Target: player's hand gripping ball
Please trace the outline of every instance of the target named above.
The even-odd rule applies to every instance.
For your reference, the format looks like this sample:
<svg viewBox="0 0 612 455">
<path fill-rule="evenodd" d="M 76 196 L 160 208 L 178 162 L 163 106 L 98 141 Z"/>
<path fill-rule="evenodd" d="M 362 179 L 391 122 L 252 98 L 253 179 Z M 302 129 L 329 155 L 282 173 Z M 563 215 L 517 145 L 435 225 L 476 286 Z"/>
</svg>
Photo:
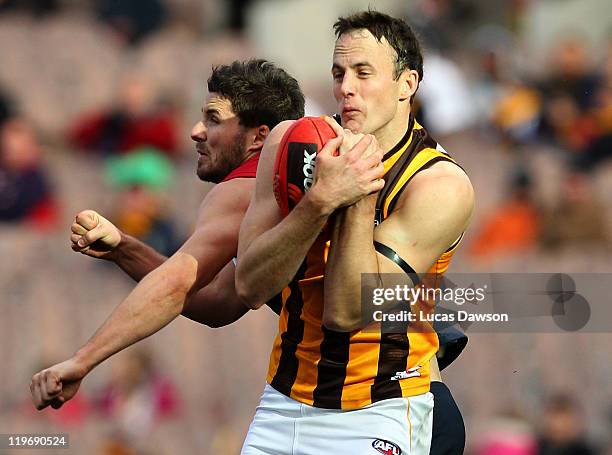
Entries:
<svg viewBox="0 0 612 455">
<path fill-rule="evenodd" d="M 281 141 L 274 168 L 274 194 L 284 217 L 293 209 L 313 183 L 316 158 L 317 155 L 329 140 L 336 137 L 336 134 L 330 125 L 321 117 L 304 117 L 289 127 Z"/>
</svg>

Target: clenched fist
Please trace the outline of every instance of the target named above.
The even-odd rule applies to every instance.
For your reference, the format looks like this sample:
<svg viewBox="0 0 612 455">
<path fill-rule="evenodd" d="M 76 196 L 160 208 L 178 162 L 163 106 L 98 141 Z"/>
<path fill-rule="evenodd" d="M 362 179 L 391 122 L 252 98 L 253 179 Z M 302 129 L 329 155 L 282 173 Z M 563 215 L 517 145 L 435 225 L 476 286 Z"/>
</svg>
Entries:
<svg viewBox="0 0 612 455">
<path fill-rule="evenodd" d="M 76 215 L 75 220 L 71 227 L 71 241 L 73 250 L 96 258 L 102 258 L 109 259 L 109 255 L 118 246 L 121 241 L 121 232 L 116 226 L 96 212 L 92 210 L 84 210 Z"/>
<path fill-rule="evenodd" d="M 34 405 L 39 411 L 50 405 L 55 409 L 59 409 L 64 403 L 72 398 L 77 392 L 82 380 L 87 373 L 86 369 L 78 364 L 74 359 L 70 359 L 40 372 L 34 375 L 31 381 L 30 388 Z"/>
</svg>

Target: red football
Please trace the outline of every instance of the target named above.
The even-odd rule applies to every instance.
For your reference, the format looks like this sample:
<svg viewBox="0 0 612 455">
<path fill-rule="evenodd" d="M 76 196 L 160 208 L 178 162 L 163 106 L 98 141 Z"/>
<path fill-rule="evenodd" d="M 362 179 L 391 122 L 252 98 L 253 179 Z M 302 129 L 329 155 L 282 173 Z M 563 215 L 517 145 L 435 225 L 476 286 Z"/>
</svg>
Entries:
<svg viewBox="0 0 612 455">
<path fill-rule="evenodd" d="M 284 217 L 292 210 L 313 183 L 316 156 L 327 142 L 336 136 L 334 131 L 322 117 L 305 117 L 295 122 L 288 130 L 283 137 L 276 157 L 274 177 L 274 194 Z"/>
</svg>

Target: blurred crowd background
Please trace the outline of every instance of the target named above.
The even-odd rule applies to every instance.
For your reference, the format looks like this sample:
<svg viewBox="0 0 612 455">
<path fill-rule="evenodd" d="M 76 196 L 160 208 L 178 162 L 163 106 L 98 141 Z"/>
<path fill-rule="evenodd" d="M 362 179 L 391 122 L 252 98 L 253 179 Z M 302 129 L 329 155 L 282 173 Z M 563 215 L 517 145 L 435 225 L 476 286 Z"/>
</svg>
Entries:
<svg viewBox="0 0 612 455">
<path fill-rule="evenodd" d="M 188 137 L 192 125 L 198 118 L 211 65 L 252 57 L 268 58 L 286 68 L 299 79 L 308 99 L 307 114 L 334 113 L 330 72 L 334 20 L 340 15 L 370 6 L 409 20 L 424 41 L 425 75 L 416 100 L 419 119 L 467 170 L 476 189 L 477 203 L 473 221 L 450 272 L 612 272 L 612 13 L 606 0 L 413 0 L 407 1 L 309 0 L 0 0 L 0 371 L 0 433 L 69 432 L 73 454 L 237 454 L 263 387 L 277 319 L 266 308 L 250 314 L 232 326 L 214 330 L 181 318 L 150 339 L 106 362 L 86 379 L 77 397 L 60 411 L 35 412 L 29 400 L 31 374 L 74 353 L 134 285 L 113 265 L 71 252 L 68 229 L 76 212 L 91 207 L 167 255 L 172 253 L 191 232 L 199 202 L 210 187 L 195 176 L 196 153 Z M 612 338 L 611 334 L 473 334 L 463 356 L 443 374 L 465 415 L 469 455 L 612 454 Z"/>
</svg>

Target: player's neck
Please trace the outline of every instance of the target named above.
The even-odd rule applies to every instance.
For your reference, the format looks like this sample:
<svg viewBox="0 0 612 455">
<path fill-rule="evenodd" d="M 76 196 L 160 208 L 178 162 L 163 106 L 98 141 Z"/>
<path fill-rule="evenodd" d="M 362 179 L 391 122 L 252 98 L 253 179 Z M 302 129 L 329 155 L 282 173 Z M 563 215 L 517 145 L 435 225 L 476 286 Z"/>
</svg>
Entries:
<svg viewBox="0 0 612 455">
<path fill-rule="evenodd" d="M 241 163 L 242 164 L 243 164 L 250 159 L 261 152 L 261 150 L 254 150 L 256 151 L 251 151 L 246 153 Z"/>
<path fill-rule="evenodd" d="M 404 136 L 408 126 L 410 115 L 410 109 L 405 112 L 399 112 L 393 119 L 378 130 L 373 133 L 382 149 L 386 151 L 391 150 Z"/>
</svg>

